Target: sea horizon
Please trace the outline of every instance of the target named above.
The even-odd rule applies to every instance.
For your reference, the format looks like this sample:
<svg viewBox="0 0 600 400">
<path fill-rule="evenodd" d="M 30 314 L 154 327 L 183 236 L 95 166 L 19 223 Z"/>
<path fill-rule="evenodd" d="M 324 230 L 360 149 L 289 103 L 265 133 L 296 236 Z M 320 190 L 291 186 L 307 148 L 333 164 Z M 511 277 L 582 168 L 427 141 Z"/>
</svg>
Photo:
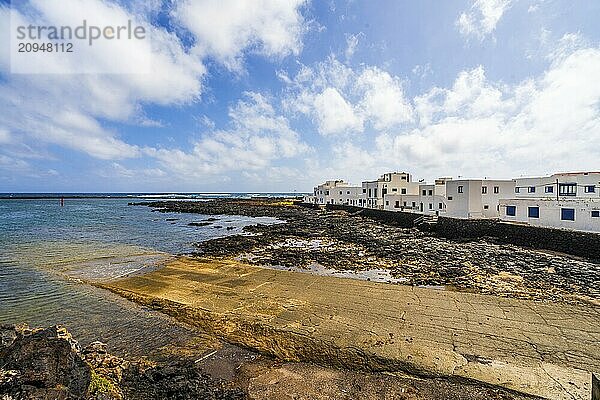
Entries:
<svg viewBox="0 0 600 400">
<path fill-rule="evenodd" d="M 248 192 L 154 192 L 62 192 L 0 192 L 0 200 L 48 199 L 73 198 L 131 198 L 154 199 L 164 198 L 175 199 L 198 198 L 204 198 L 208 199 L 225 197 L 230 198 L 273 197 L 298 197 L 309 194 L 309 192 L 262 192 L 258 191 Z"/>
</svg>

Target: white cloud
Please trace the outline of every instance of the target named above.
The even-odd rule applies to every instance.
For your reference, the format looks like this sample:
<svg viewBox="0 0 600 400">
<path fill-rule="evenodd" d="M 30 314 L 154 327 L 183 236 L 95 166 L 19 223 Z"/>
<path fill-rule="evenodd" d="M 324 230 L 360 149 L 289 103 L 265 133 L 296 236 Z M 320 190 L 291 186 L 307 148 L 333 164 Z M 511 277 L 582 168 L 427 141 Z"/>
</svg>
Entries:
<svg viewBox="0 0 600 400">
<path fill-rule="evenodd" d="M 513 177 L 525 174 L 542 174 L 567 170 L 596 169 L 600 153 L 596 145 L 600 137 L 600 49 L 588 48 L 575 51 L 556 62 L 539 78 L 526 80 L 512 86 L 494 83 L 486 79 L 483 67 L 461 72 L 450 89 L 435 88 L 415 100 L 420 125 L 412 129 L 379 136 L 377 140 L 378 153 L 394 156 L 405 165 L 412 165 L 430 177 L 458 173 L 468 176 L 487 176 Z"/>
<path fill-rule="evenodd" d="M 43 67 L 59 69 L 64 74 L 44 75 L 9 75 L 10 67 L 9 51 L 4 48 L 0 51 L 0 72 L 7 74 L 8 79 L 0 84 L 0 125 L 19 137 L 24 142 L 34 142 L 38 145 L 54 144 L 82 152 L 99 159 L 118 160 L 140 156 L 146 154 L 138 146 L 130 144 L 115 131 L 107 128 L 108 123 L 114 122 L 145 126 L 161 127 L 163 122 L 150 120 L 144 113 L 144 105 L 155 104 L 167 106 L 188 104 L 198 101 L 203 92 L 203 82 L 207 73 L 204 63 L 206 57 L 213 57 L 231 67 L 240 67 L 244 52 L 251 51 L 275 58 L 300 52 L 305 25 L 300 10 L 305 1 L 282 2 L 264 0 L 259 3 L 240 3 L 236 1 L 200 1 L 176 3 L 174 14 L 195 41 L 193 50 L 186 49 L 176 34 L 152 23 L 155 14 L 162 6 L 160 1 L 126 3 L 104 0 L 84 0 L 70 2 L 68 7 L 56 0 L 31 0 L 17 8 L 0 5 L 0 32 L 4 38 L 10 36 L 10 15 L 23 26 L 44 21 L 42 25 L 79 25 L 83 19 L 93 18 L 113 24 L 117 21 L 130 19 L 146 28 L 148 40 L 134 42 L 137 47 L 124 49 L 118 46 L 104 46 L 101 57 L 82 48 L 75 57 L 57 58 L 58 64 Z M 139 74 L 72 74 L 79 71 L 93 71 L 105 64 L 117 69 L 140 64 L 139 53 L 150 51 L 153 59 L 148 72 L 142 67 Z M 255 139 L 257 151 L 268 151 L 268 141 Z M 290 154 L 289 145 L 282 136 L 277 147 Z"/>
<path fill-rule="evenodd" d="M 234 171 L 255 171 L 259 173 L 272 169 L 274 161 L 296 157 L 308 152 L 310 148 L 300 138 L 299 134 L 291 129 L 286 118 L 278 114 L 268 100 L 260 94 L 251 92 L 246 94 L 247 99 L 230 108 L 231 128 L 227 130 L 218 130 L 205 135 L 199 140 L 193 143 L 191 151 L 187 152 L 179 149 L 144 149 L 148 155 L 157 159 L 163 167 L 182 177 L 193 179 L 200 177 L 214 177 Z"/>
<path fill-rule="evenodd" d="M 350 132 L 361 132 L 363 128 L 363 121 L 356 113 L 352 105 L 349 104 L 335 88 L 326 88 L 323 92 L 315 96 L 314 101 L 315 111 L 320 134 L 329 135 L 340 134 Z"/>
<path fill-rule="evenodd" d="M 303 66 L 293 79 L 284 74 L 280 73 L 281 80 L 288 85 L 288 92 L 283 101 L 284 107 L 287 111 L 312 116 L 316 123 L 320 133 L 326 136 L 347 133 L 363 133 L 366 124 L 370 123 L 375 130 L 387 129 L 412 120 L 413 116 L 412 106 L 405 96 L 401 80 L 374 66 L 363 66 L 357 71 L 343 64 L 333 57 L 329 57 L 325 62 L 318 63 L 313 67 Z"/>
<path fill-rule="evenodd" d="M 139 156 L 138 149 L 118 138 L 116 133 L 104 128 L 99 119 L 123 122 L 137 122 L 144 121 L 141 105 L 147 103 L 167 105 L 194 101 L 200 95 L 205 68 L 197 57 L 187 54 L 175 36 L 145 21 L 149 37 L 149 41 L 139 41 L 139 46 L 152 46 L 153 61 L 151 72 L 146 74 L 92 74 L 74 75 L 70 73 L 78 71 L 72 62 L 84 65 L 105 62 L 136 65 L 136 55 L 119 52 L 119 47 L 107 47 L 102 60 L 84 51 L 76 57 L 63 57 L 63 74 L 45 75 L 9 75 L 8 81 L 0 85 L 0 108 L 6 111 L 0 115 L 0 124 L 21 136 L 28 136 L 36 141 L 56 144 L 83 152 L 100 159 L 118 159 Z M 79 24 L 87 16 L 102 16 L 103 20 L 130 18 L 139 21 L 144 20 L 145 15 L 135 15 L 114 3 L 96 0 L 84 0 L 70 3 L 69 7 L 57 7 L 54 1 L 32 0 L 25 15 L 14 9 L 0 7 L 3 36 L 8 37 L 10 14 L 25 25 L 42 21 L 47 25 Z M 0 64 L 4 72 L 8 72 L 8 61 L 4 60 Z"/>
<path fill-rule="evenodd" d="M 12 140 L 12 138 L 10 134 L 7 130 L 0 128 L 0 144 L 7 144 L 11 142 Z"/>
<path fill-rule="evenodd" d="M 389 128 L 402 123 L 412 120 L 412 107 L 404 95 L 401 82 L 397 77 L 393 77 L 388 73 L 376 67 L 368 67 L 361 73 L 356 82 L 356 87 L 363 92 L 363 97 L 360 103 L 361 108 L 365 117 L 373 122 L 375 129 L 380 130 Z"/>
<path fill-rule="evenodd" d="M 361 32 L 357 34 L 350 34 L 346 35 L 346 44 L 347 46 L 345 52 L 345 57 L 347 63 L 353 56 L 356 50 L 359 43 L 359 41 L 363 36 L 364 38 L 364 33 Z"/>
<path fill-rule="evenodd" d="M 461 34 L 466 37 L 474 37 L 480 40 L 484 39 L 493 32 L 502 16 L 511 5 L 512 0 L 475 0 L 469 11 L 461 13 L 456 23 Z"/>
<path fill-rule="evenodd" d="M 239 70 L 241 66 L 241 55 L 244 50 L 249 48 L 263 55 L 278 57 L 299 53 L 302 47 L 302 36 L 305 31 L 305 22 L 300 10 L 307 1 L 301 0 L 280 1 L 276 0 L 260 0 L 248 1 L 228 0 L 186 0 L 179 2 L 173 13 L 183 26 L 194 34 L 196 41 L 194 51 L 202 57 L 209 56 L 214 58 L 233 70 Z"/>
</svg>

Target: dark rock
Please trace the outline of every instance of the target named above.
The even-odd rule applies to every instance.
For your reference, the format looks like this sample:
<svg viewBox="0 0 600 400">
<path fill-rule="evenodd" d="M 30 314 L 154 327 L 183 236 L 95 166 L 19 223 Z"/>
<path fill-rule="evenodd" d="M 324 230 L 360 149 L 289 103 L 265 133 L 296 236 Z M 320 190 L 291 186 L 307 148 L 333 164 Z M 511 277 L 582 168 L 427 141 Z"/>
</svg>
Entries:
<svg viewBox="0 0 600 400">
<path fill-rule="evenodd" d="M 202 227 L 211 225 L 213 223 L 209 222 L 192 222 L 187 225 L 189 226 Z"/>
<path fill-rule="evenodd" d="M 0 394 L 8 395 L 16 399 L 66 399 L 73 398 L 78 399 L 86 396 L 91 377 L 91 369 L 81 356 L 79 346 L 64 327 L 57 326 L 44 329 L 29 330 L 13 328 L 13 334 L 3 326 L 3 337 L 9 336 L 14 338 L 11 344 L 0 351 L 0 368 L 11 373 L 0 381 Z"/>
<path fill-rule="evenodd" d="M 56 326 L 45 329 L 30 329 L 25 326 L 19 327 L 3 325 L 0 330 L 3 346 L 0 350 L 0 400 L 58 400 L 77 399 L 100 400 L 143 399 L 180 399 L 235 400 L 247 398 L 241 389 L 228 387 L 222 380 L 216 380 L 201 372 L 200 367 L 193 362 L 176 362 L 171 364 L 155 366 L 144 361 L 130 362 L 109 354 L 106 345 L 100 342 L 93 342 L 82 350 L 65 328 Z"/>
<path fill-rule="evenodd" d="M 122 385 L 126 398 L 134 400 L 153 399 L 194 400 L 198 399 L 215 400 L 236 400 L 246 399 L 246 396 L 242 390 L 235 388 L 229 388 L 221 381 L 214 380 L 208 375 L 201 372 L 201 368 L 192 361 L 171 363 L 167 365 L 148 368 L 141 364 L 134 364 L 125 371 Z"/>
</svg>

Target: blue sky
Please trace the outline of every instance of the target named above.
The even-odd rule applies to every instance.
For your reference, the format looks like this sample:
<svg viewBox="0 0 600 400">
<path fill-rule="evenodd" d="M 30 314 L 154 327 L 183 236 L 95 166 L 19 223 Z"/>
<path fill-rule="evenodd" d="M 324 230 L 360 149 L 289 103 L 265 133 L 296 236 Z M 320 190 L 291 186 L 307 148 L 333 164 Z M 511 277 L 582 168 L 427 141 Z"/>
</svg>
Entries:
<svg viewBox="0 0 600 400">
<path fill-rule="evenodd" d="M 72 0 L 69 4 L 53 0 L 29 0 L 13 4 L 0 0 L 0 33 L 3 37 L 0 55 L 0 192 L 109 191 L 307 191 L 324 179 L 343 178 L 356 184 L 394 170 L 411 172 L 415 178 L 431 180 L 439 176 L 508 178 L 577 170 L 600 170 L 600 40 L 599 1 L 501 0 L 451 1 L 376 1 L 241 0 L 151 1 Z M 152 50 L 151 71 L 129 74 L 79 74 L 77 68 L 105 62 L 130 68 L 136 60 L 109 48 L 99 55 L 84 54 L 59 74 L 11 74 L 11 16 L 32 23 L 60 24 L 97 15 L 118 19 L 124 15 L 147 27 Z"/>
</svg>

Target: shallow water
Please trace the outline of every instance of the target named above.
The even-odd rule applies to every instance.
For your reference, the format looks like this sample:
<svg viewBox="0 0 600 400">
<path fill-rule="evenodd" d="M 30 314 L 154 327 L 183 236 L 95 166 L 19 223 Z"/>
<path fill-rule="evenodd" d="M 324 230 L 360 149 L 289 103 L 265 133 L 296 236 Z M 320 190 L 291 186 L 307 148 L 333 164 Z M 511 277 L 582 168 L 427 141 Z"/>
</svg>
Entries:
<svg viewBox="0 0 600 400">
<path fill-rule="evenodd" d="M 383 283 L 402 283 L 407 281 L 407 278 L 399 277 L 394 277 L 389 270 L 381 269 L 355 270 L 341 270 L 328 268 L 318 263 L 313 263 L 305 267 L 289 267 L 274 265 L 261 265 L 261 267 L 279 270 L 283 270 L 296 272 L 307 273 L 323 276 L 331 276 L 340 278 L 364 280 L 369 281 Z"/>
<path fill-rule="evenodd" d="M 144 309 L 107 292 L 82 283 L 79 279 L 106 280 L 158 266 L 173 255 L 184 254 L 194 250 L 194 243 L 222 236 L 240 233 L 244 225 L 276 223 L 276 219 L 229 216 L 220 217 L 209 226 L 193 227 L 189 223 L 205 220 L 210 217 L 194 214 L 159 213 L 142 206 L 127 206 L 128 199 L 69 199 L 62 208 L 57 200 L 0 200 L 0 323 L 27 323 L 31 326 L 44 326 L 63 323 L 83 342 L 102 339 L 122 355 L 137 355 L 146 354 L 159 347 L 188 340 L 199 333 L 175 323 L 167 317 Z"/>
</svg>

